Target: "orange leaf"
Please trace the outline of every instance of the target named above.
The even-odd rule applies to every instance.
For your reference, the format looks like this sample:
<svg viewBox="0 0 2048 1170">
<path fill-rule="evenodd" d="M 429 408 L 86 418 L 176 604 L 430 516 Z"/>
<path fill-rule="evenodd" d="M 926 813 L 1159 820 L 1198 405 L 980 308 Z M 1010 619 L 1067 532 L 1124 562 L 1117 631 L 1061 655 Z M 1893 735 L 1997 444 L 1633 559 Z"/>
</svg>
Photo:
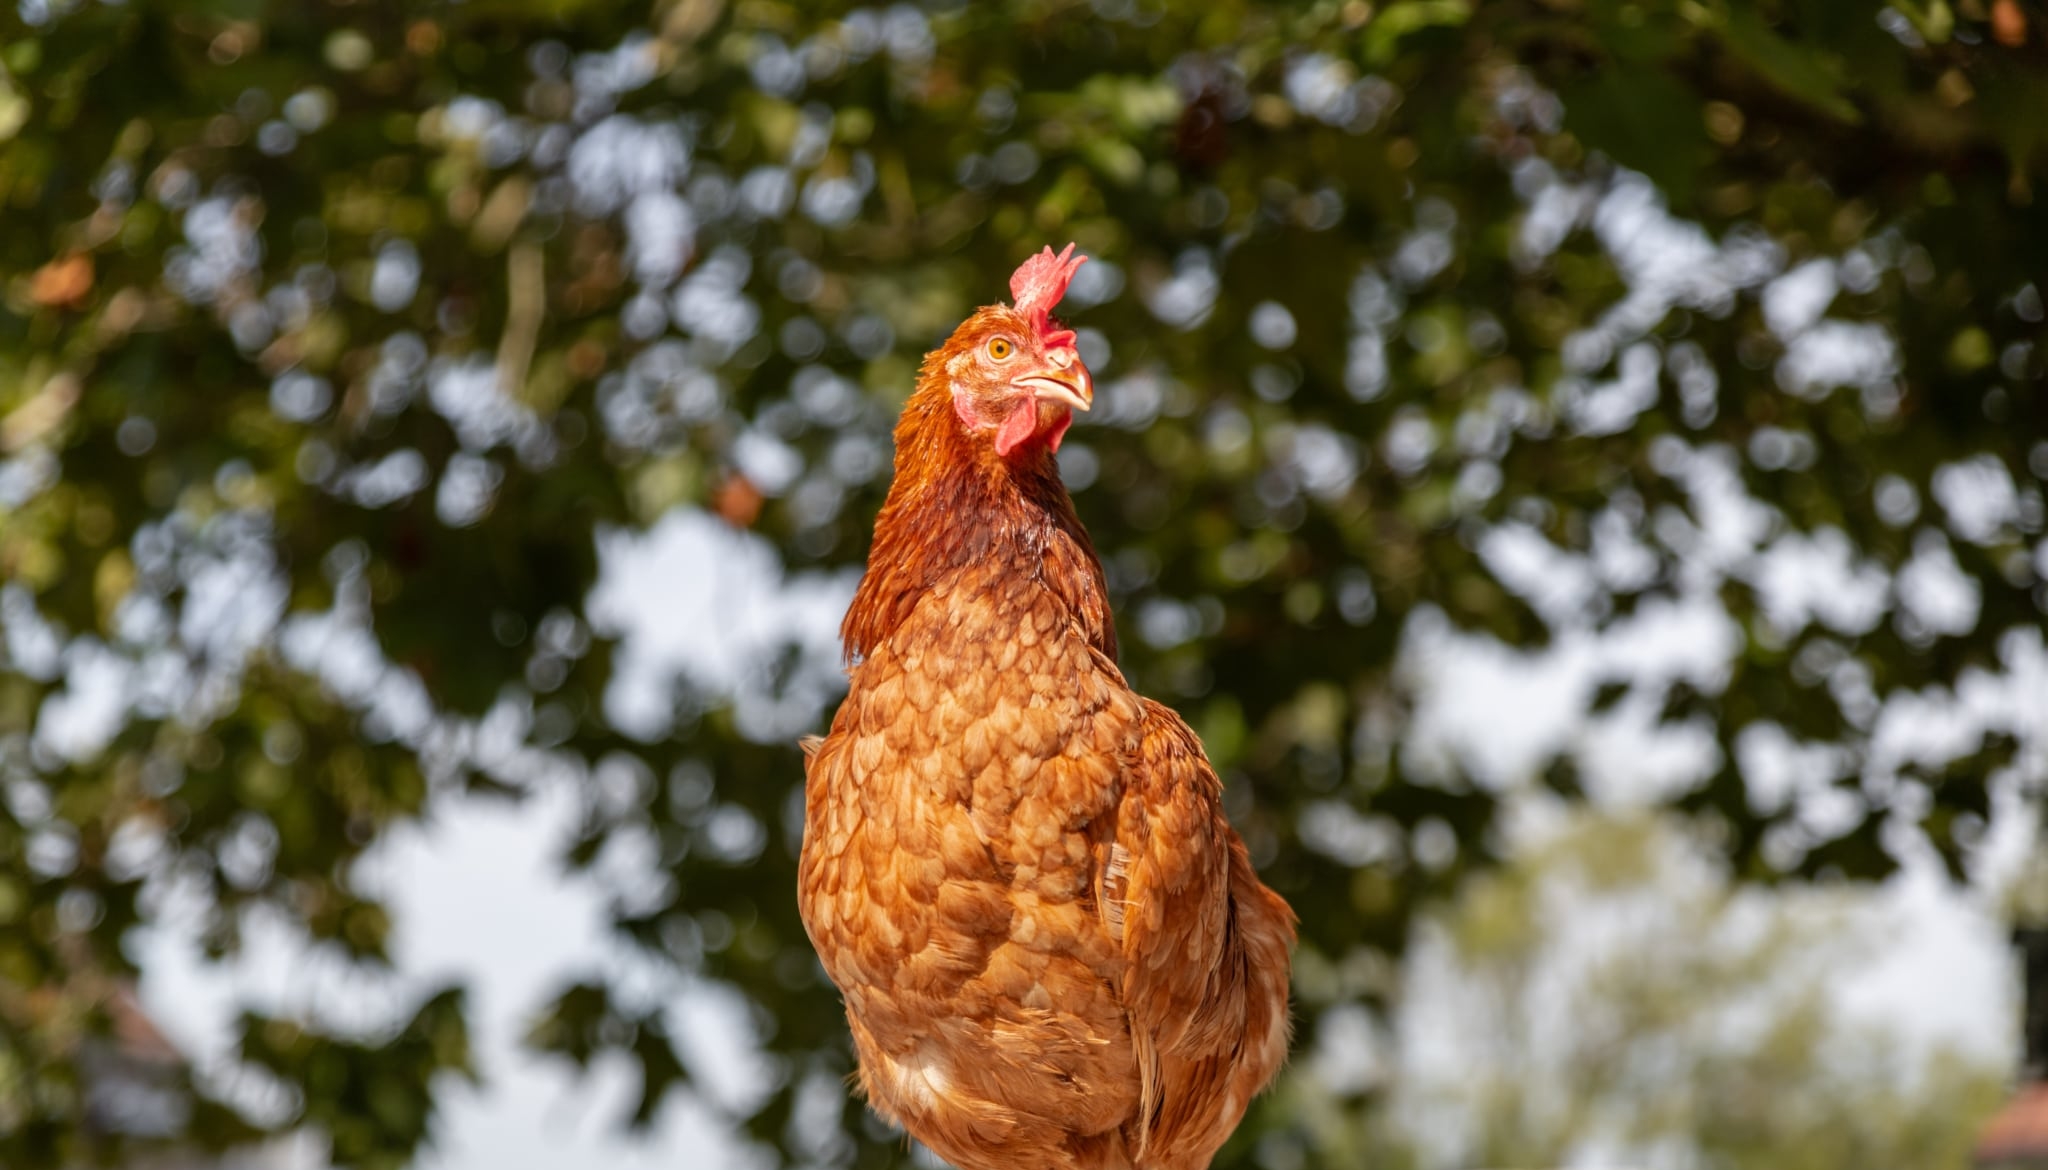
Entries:
<svg viewBox="0 0 2048 1170">
<path fill-rule="evenodd" d="M 2009 47 L 2018 47 L 2024 44 L 2027 36 L 2027 20 L 2016 0 L 1995 0 L 1991 13 L 1991 22 L 1994 36 L 2000 43 Z"/>
<path fill-rule="evenodd" d="M 37 270 L 31 278 L 31 297 L 37 304 L 49 307 L 74 307 L 84 299 L 94 284 L 94 271 L 90 257 L 83 253 L 72 253 L 52 261 Z"/>
<path fill-rule="evenodd" d="M 748 528 L 759 515 L 764 497 L 758 488 L 744 475 L 733 472 L 714 491 L 711 502 L 713 511 L 728 523 L 739 528 Z"/>
</svg>

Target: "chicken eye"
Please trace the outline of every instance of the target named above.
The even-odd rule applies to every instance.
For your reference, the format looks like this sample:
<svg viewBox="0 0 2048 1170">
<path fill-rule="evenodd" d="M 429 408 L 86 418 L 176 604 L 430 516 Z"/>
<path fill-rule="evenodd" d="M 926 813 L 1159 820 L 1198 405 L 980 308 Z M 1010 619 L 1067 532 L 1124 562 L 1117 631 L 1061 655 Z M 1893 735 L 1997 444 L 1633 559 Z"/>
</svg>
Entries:
<svg viewBox="0 0 2048 1170">
<path fill-rule="evenodd" d="M 1014 346 L 1008 339 L 999 337 L 990 341 L 987 347 L 987 352 L 992 359 L 1000 361 L 1005 360 L 1014 353 Z"/>
</svg>

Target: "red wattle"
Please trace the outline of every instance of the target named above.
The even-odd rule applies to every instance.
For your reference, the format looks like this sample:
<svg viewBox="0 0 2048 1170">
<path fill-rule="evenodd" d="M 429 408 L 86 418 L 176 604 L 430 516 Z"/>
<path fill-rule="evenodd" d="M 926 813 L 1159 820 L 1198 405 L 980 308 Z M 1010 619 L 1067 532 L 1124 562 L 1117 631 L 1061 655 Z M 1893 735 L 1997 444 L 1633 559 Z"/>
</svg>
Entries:
<svg viewBox="0 0 2048 1170">
<path fill-rule="evenodd" d="M 1073 415 L 1068 412 L 1062 412 L 1051 426 L 1048 435 L 1048 443 L 1051 450 L 1057 454 L 1064 435 L 1073 422 Z"/>
<path fill-rule="evenodd" d="M 994 446 L 999 455 L 1007 457 L 1012 451 L 1032 437 L 1037 428 L 1037 404 L 1035 400 L 1027 398 L 1016 406 L 1002 424 L 994 440 Z"/>
</svg>

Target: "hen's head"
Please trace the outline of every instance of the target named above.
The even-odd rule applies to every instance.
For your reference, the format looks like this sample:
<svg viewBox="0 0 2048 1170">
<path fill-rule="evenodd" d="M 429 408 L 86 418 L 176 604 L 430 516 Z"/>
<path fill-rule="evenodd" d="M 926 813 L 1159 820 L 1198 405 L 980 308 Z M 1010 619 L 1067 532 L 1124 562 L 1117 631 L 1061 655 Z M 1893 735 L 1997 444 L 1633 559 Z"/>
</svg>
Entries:
<svg viewBox="0 0 2048 1170">
<path fill-rule="evenodd" d="M 1014 304 L 986 306 L 965 321 L 927 363 L 926 376 L 942 379 L 960 423 L 970 437 L 990 443 L 998 455 L 1007 457 L 1041 443 L 1056 451 L 1076 409 L 1086 411 L 1092 402 L 1092 379 L 1075 346 L 1075 335 L 1050 315 L 1086 256 L 1076 256 L 1071 244 L 1056 256 L 1049 247 L 1020 266 L 1010 280 Z"/>
</svg>

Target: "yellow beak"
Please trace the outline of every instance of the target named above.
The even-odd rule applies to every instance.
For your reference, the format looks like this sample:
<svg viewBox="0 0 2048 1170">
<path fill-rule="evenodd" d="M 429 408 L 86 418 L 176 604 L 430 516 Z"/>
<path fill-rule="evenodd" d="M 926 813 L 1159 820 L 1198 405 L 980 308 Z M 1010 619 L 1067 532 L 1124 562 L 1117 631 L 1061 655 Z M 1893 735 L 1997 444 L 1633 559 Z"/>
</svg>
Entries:
<svg viewBox="0 0 2048 1170">
<path fill-rule="evenodd" d="M 1012 384 L 1030 391 L 1035 398 L 1063 403 L 1073 409 L 1084 412 L 1088 411 L 1092 403 L 1092 377 L 1086 367 L 1077 360 L 1063 368 L 1050 368 L 1014 378 Z"/>
</svg>

